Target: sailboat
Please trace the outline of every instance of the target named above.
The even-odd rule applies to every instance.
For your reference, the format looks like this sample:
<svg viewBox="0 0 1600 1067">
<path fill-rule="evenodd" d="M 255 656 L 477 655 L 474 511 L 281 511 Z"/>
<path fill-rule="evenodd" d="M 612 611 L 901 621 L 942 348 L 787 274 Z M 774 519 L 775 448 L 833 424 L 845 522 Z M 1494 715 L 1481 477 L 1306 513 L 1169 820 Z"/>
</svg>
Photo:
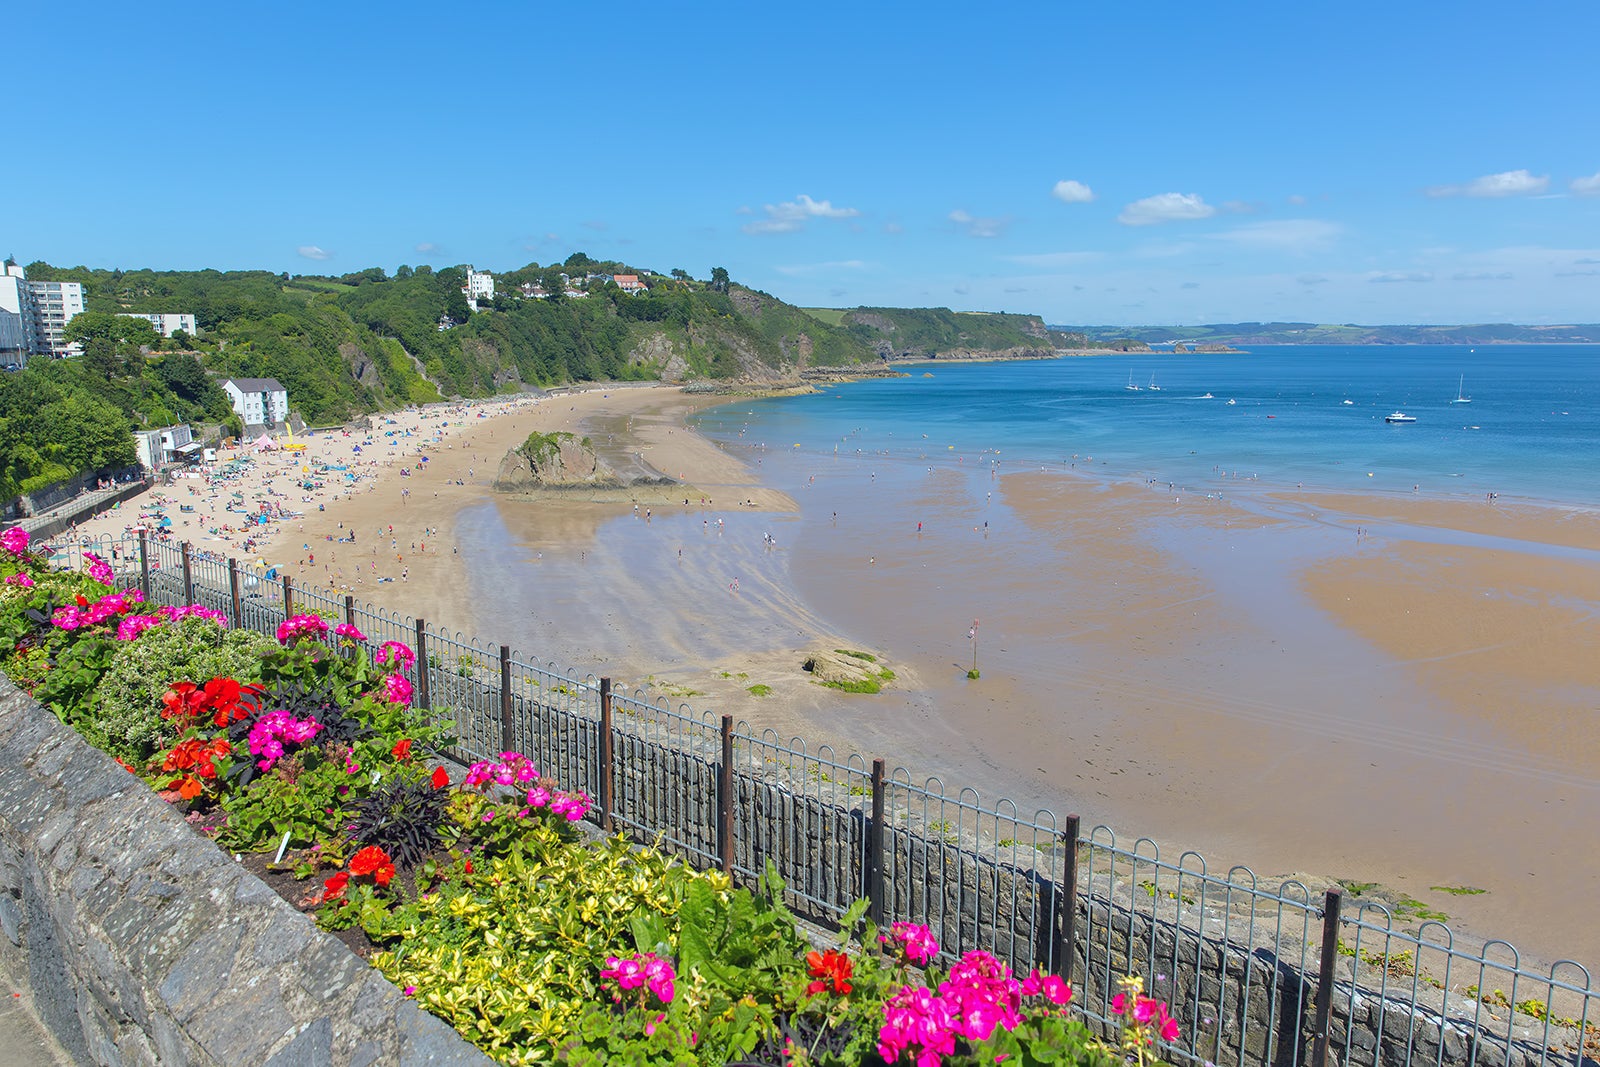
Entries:
<svg viewBox="0 0 1600 1067">
<path fill-rule="evenodd" d="M 1133 373 L 1130 368 L 1128 384 L 1124 387 L 1128 391 L 1142 391 L 1142 387 L 1134 383 L 1133 378 Z"/>
<path fill-rule="evenodd" d="M 1156 383 L 1154 374 L 1153 373 L 1148 388 L 1149 391 L 1161 391 L 1161 388 Z"/>
<path fill-rule="evenodd" d="M 1466 398 L 1463 393 L 1464 379 L 1464 373 L 1458 381 L 1458 396 L 1450 403 L 1462 404 L 1471 402 L 1471 398 Z"/>
</svg>

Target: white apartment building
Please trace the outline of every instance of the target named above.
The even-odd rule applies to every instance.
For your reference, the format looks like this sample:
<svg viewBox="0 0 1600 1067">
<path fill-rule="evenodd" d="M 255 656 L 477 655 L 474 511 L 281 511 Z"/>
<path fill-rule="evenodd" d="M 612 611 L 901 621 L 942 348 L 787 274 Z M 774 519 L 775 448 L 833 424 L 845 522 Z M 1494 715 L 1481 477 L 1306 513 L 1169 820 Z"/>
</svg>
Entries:
<svg viewBox="0 0 1600 1067">
<path fill-rule="evenodd" d="M 65 325 L 76 315 L 84 310 L 83 288 L 81 284 L 73 282 L 41 281 L 26 281 L 33 311 L 36 352 L 56 358 L 79 354 L 79 346 L 67 344 L 64 338 Z"/>
<path fill-rule="evenodd" d="M 78 282 L 27 281 L 24 268 L 7 262 L 0 277 L 0 365 L 23 365 L 28 355 L 45 355 L 58 358 L 79 353 L 78 345 L 69 346 L 64 339 L 65 325 L 77 314 L 84 310 L 83 288 Z"/>
<path fill-rule="evenodd" d="M 275 379 L 231 378 L 223 381 L 221 385 L 230 398 L 234 412 L 239 415 L 246 426 L 276 425 L 287 421 L 289 410 L 286 388 Z"/>
<path fill-rule="evenodd" d="M 467 297 L 469 307 L 474 311 L 478 311 L 478 301 L 483 300 L 489 302 L 493 302 L 495 289 L 493 276 L 488 272 L 476 272 L 469 264 L 467 268 L 466 279 L 462 291 Z"/>
<path fill-rule="evenodd" d="M 137 317 L 149 321 L 161 337 L 170 338 L 176 331 L 182 331 L 191 338 L 197 334 L 195 315 L 187 313 L 138 313 L 120 312 L 119 317 Z"/>
</svg>

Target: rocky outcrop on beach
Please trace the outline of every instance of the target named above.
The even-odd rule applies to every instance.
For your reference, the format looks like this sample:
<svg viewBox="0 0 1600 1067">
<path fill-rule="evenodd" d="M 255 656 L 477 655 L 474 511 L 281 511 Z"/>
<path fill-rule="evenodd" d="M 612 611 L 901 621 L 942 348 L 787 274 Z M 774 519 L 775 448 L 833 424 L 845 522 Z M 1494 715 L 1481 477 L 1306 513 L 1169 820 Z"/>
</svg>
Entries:
<svg viewBox="0 0 1600 1067">
<path fill-rule="evenodd" d="M 895 679 L 896 673 L 877 657 L 869 653 L 853 650 L 818 647 L 805 651 L 802 669 L 812 674 L 812 680 L 821 685 L 855 693 L 876 693 Z"/>
<path fill-rule="evenodd" d="M 548 492 L 632 490 L 641 487 L 676 485 L 677 481 L 652 468 L 639 456 L 631 457 L 634 469 L 619 471 L 599 455 L 589 439 L 565 432 L 546 434 L 534 433 L 522 444 L 506 453 L 499 466 L 493 486 L 495 491 L 506 494 L 537 495 Z"/>
<path fill-rule="evenodd" d="M 495 491 L 507 493 L 529 493 L 542 490 L 572 488 L 619 488 L 626 485 L 599 457 L 587 438 L 581 439 L 570 433 L 556 433 L 547 435 L 534 434 L 521 445 L 507 452 L 498 469 L 494 484 Z"/>
</svg>

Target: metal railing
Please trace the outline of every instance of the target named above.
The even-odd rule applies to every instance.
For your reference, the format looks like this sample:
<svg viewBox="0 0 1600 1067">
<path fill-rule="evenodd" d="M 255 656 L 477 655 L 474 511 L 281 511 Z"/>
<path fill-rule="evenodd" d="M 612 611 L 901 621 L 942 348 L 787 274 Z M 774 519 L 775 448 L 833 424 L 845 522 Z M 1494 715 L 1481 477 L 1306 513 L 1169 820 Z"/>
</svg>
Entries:
<svg viewBox="0 0 1600 1067">
<path fill-rule="evenodd" d="M 302 588 L 222 557 L 143 537 L 91 546 L 156 603 L 202 603 L 225 612 L 234 624 L 270 634 L 287 615 L 310 610 L 353 623 L 376 645 L 388 639 L 411 644 L 419 657 L 411 675 L 418 707 L 453 726 L 449 756 L 466 763 L 512 749 L 528 753 L 545 777 L 590 794 L 598 824 L 751 883 L 772 863 L 786 882 L 787 903 L 812 922 L 835 923 L 856 899 L 867 898 L 875 921 L 928 924 L 949 959 L 974 948 L 990 951 L 1022 973 L 1035 966 L 1072 978 L 1077 1006 L 1108 1033 L 1118 1024 L 1110 1005 L 1124 975 L 1140 976 L 1148 993 L 1169 1003 L 1183 1033 L 1162 1055 L 1186 1063 L 1248 1067 L 1452 1065 L 1598 1065 L 1597 992 L 1587 969 L 1566 959 L 1542 971 L 1526 966 L 1508 942 L 1468 945 L 1440 921 L 1405 929 L 1383 906 L 1364 902 L 1347 914 L 1339 888 L 1319 895 L 1297 880 L 1268 884 L 1243 865 L 1214 873 L 1196 851 L 1168 860 L 1148 837 L 1124 845 L 1103 825 L 1083 834 L 1076 816 L 1021 812 L 1008 801 L 989 802 L 971 788 L 949 794 L 940 780 L 779 735 L 576 673 L 325 590 Z M 57 565 L 79 566 L 82 549 L 74 545 L 56 556 Z"/>
</svg>

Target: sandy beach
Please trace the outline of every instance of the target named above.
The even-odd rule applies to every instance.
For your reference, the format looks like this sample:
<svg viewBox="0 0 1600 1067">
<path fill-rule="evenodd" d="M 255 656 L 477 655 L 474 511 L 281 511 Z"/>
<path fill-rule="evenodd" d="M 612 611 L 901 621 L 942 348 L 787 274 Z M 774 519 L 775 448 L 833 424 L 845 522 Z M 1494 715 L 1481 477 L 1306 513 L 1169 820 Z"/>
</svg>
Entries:
<svg viewBox="0 0 1600 1067">
<path fill-rule="evenodd" d="M 262 457 L 248 477 L 223 489 L 181 482 L 162 491 L 170 502 L 197 501 L 195 515 L 170 510 L 173 538 L 242 557 L 243 536 L 220 529 L 215 503 L 235 492 L 303 513 L 269 528 L 249 556 L 321 585 L 669 697 L 904 766 L 913 774 L 1086 819 L 1259 872 L 1384 882 L 1446 912 L 1479 936 L 1505 936 L 1530 954 L 1600 961 L 1600 933 L 1587 920 L 1587 898 L 1600 864 L 1569 842 L 1600 816 L 1598 639 L 1600 516 L 1568 508 L 1368 495 L 1179 492 L 1071 473 L 943 463 L 895 468 L 853 457 L 793 457 L 741 439 L 724 448 L 687 429 L 683 419 L 712 401 L 664 388 L 625 388 L 376 417 L 371 433 L 318 435 L 301 454 Z M 683 483 L 625 498 L 508 499 L 489 490 L 501 457 L 533 430 L 583 433 L 617 467 L 642 463 Z M 798 664 L 817 644 L 872 650 L 895 667 L 897 684 L 876 697 L 850 697 L 814 686 Z M 78 531 L 119 534 L 142 505 L 135 500 Z M 290 485 L 319 466 L 349 468 L 316 490 Z M 1461 897 L 1434 887 L 1483 888 Z"/>
</svg>

